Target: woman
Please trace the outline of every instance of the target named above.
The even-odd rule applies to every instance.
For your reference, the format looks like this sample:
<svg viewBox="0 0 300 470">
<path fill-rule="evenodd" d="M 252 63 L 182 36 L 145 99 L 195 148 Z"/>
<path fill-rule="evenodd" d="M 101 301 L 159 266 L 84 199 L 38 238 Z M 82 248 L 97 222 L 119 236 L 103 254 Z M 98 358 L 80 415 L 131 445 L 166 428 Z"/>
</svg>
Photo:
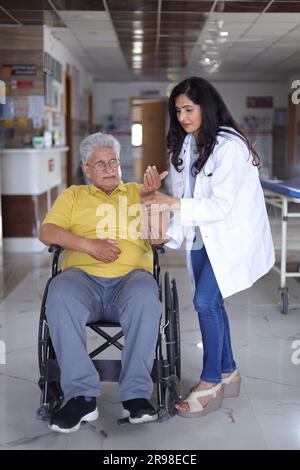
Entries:
<svg viewBox="0 0 300 470">
<path fill-rule="evenodd" d="M 232 351 L 228 318 L 224 305 L 224 298 L 249 287 L 259 278 L 268 272 L 274 263 L 274 249 L 258 172 L 260 161 L 255 150 L 234 120 L 216 89 L 207 81 L 198 77 L 191 77 L 178 84 L 173 90 L 169 99 L 170 126 L 167 137 L 168 150 L 171 157 L 171 173 L 174 197 L 157 192 L 149 196 L 145 203 L 148 208 L 152 204 L 163 204 L 175 213 L 168 232 L 171 239 L 167 246 L 178 248 L 186 237 L 187 262 L 190 279 L 195 287 L 194 306 L 198 314 L 203 344 L 203 368 L 200 381 L 184 401 L 176 405 L 179 415 L 186 417 L 199 417 L 220 408 L 223 397 L 234 397 L 239 395 L 241 378 L 237 370 Z M 149 183 L 158 178 L 153 169 L 147 169 L 146 179 Z"/>
</svg>

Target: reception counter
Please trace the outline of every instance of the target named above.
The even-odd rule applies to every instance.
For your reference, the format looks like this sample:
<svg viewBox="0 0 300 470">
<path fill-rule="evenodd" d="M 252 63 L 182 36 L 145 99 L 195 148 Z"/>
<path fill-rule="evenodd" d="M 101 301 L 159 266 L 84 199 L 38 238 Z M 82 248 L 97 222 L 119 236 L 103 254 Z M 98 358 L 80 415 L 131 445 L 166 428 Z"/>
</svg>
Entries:
<svg viewBox="0 0 300 470">
<path fill-rule="evenodd" d="M 39 230 L 42 220 L 62 188 L 62 169 L 68 147 L 59 147 L 44 149 L 0 149 L 2 193 L 3 239 L 4 251 L 24 252 L 29 251 L 42 251 L 45 247 L 38 239 Z"/>
</svg>

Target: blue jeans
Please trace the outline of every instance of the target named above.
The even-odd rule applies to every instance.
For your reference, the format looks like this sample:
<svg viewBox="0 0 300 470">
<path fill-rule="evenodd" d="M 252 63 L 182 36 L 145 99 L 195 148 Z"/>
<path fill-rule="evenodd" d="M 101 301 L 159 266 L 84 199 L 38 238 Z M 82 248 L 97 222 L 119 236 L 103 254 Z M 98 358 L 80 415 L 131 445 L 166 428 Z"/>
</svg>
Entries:
<svg viewBox="0 0 300 470">
<path fill-rule="evenodd" d="M 222 381 L 221 373 L 231 373 L 237 368 L 232 353 L 229 324 L 228 318 L 224 306 L 224 302 L 220 291 L 210 262 L 204 246 L 201 250 L 191 250 L 191 257 L 196 289 L 193 301 L 195 309 L 198 313 L 199 321 L 203 344 L 203 368 L 201 376 L 201 380 L 214 383 L 218 383 Z"/>
</svg>

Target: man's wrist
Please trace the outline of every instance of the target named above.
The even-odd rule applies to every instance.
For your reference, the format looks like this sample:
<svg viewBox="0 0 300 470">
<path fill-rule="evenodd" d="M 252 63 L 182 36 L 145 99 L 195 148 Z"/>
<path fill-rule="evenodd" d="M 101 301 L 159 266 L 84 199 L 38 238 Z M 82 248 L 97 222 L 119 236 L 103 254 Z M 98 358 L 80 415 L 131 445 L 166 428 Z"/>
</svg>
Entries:
<svg viewBox="0 0 300 470">
<path fill-rule="evenodd" d="M 90 252 L 89 251 L 89 249 L 90 239 L 83 237 L 78 237 L 78 243 L 79 251 L 86 253 Z"/>
</svg>

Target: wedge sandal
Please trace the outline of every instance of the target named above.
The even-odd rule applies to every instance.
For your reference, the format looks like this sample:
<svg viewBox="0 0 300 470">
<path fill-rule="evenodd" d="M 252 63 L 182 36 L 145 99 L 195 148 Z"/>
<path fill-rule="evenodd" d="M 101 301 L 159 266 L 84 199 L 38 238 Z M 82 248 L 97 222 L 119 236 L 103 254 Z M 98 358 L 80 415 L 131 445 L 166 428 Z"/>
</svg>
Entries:
<svg viewBox="0 0 300 470">
<path fill-rule="evenodd" d="M 237 369 L 231 373 L 228 377 L 222 379 L 223 389 L 223 397 L 226 398 L 231 398 L 239 396 L 240 393 L 241 379 L 234 381 L 232 380 L 237 376 L 238 372 Z"/>
<path fill-rule="evenodd" d="M 189 407 L 189 410 L 177 410 L 178 415 L 182 417 L 189 418 L 196 418 L 204 416 L 211 412 L 218 410 L 221 407 L 223 395 L 223 387 L 221 382 L 214 387 L 206 390 L 196 391 L 191 392 L 189 396 L 183 401 L 188 403 Z M 204 408 L 198 399 L 209 395 L 213 395 L 213 397 Z"/>
</svg>

